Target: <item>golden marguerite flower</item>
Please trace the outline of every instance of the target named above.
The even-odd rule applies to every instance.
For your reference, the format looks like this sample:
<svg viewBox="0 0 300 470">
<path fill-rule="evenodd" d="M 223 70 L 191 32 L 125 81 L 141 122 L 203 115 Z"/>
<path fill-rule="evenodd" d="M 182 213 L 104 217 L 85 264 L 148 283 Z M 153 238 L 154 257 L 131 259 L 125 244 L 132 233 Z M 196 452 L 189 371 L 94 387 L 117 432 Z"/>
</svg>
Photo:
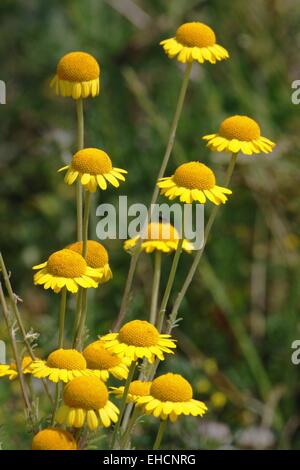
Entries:
<svg viewBox="0 0 300 470">
<path fill-rule="evenodd" d="M 36 378 L 42 379 L 43 378 L 47 378 L 51 381 L 56 383 L 61 381 L 66 383 L 78 376 L 90 376 L 95 375 L 95 372 L 87 367 L 87 363 L 85 357 L 78 351 L 74 349 L 58 349 L 49 354 L 47 360 L 34 360 L 29 366 L 30 373 Z"/>
<path fill-rule="evenodd" d="M 74 99 L 86 98 L 90 96 L 93 97 L 99 95 L 100 89 L 100 68 L 96 59 L 91 55 L 85 52 L 78 51 L 68 53 L 61 58 L 57 66 L 56 74 L 52 80 L 50 86 L 55 88 L 56 94 L 65 97 L 71 97 Z"/>
<path fill-rule="evenodd" d="M 226 119 L 221 124 L 218 133 L 204 136 L 203 139 L 207 141 L 207 145 L 211 150 L 220 152 L 225 151 L 235 153 L 241 152 L 247 155 L 251 155 L 254 153 L 258 154 L 262 152 L 268 154 L 266 153 L 271 153 L 276 144 L 265 137 L 261 136 L 261 130 L 259 124 L 254 120 L 246 116 L 235 115 Z"/>
<path fill-rule="evenodd" d="M 15 362 L 14 362 L 9 365 L 4 364 L 0 364 L 0 377 L 7 376 L 8 376 L 9 380 L 11 380 L 15 379 L 18 375 L 16 364 Z M 33 359 L 29 356 L 25 356 L 22 360 L 22 368 L 23 374 L 27 374 L 31 372 L 30 371 L 29 367 Z"/>
<path fill-rule="evenodd" d="M 134 320 L 123 325 L 118 333 L 110 333 L 101 337 L 101 341 L 103 341 L 107 349 L 113 353 L 129 359 L 131 361 L 135 361 L 139 359 L 145 358 L 152 364 L 157 356 L 160 360 L 164 360 L 164 353 L 174 354 L 173 353 L 172 349 L 176 348 L 175 341 L 171 339 L 171 335 L 165 334 L 160 334 L 156 327 L 147 321 L 138 320 Z"/>
<path fill-rule="evenodd" d="M 165 253 L 169 253 L 176 250 L 179 242 L 180 237 L 176 228 L 172 225 L 168 223 L 162 222 L 152 222 L 148 224 L 147 231 L 147 238 L 141 242 L 141 250 L 147 253 L 151 253 L 154 251 L 159 251 Z M 135 237 L 135 238 L 124 241 L 124 249 L 127 251 L 132 251 L 138 243 L 141 237 Z M 189 241 L 185 240 L 183 242 L 182 249 L 189 253 L 193 250 L 193 246 Z"/>
<path fill-rule="evenodd" d="M 128 375 L 128 361 L 125 360 L 125 358 L 122 359 L 118 356 L 114 354 L 104 347 L 104 343 L 100 340 L 98 340 L 88 345 L 83 351 L 83 355 L 86 360 L 88 368 L 94 371 L 94 375 L 106 382 L 110 374 L 119 379 L 126 379 Z"/>
<path fill-rule="evenodd" d="M 206 404 L 193 398 L 193 391 L 190 383 L 179 374 L 167 373 L 154 379 L 151 385 L 149 395 L 140 397 L 135 400 L 138 405 L 142 406 L 146 414 L 150 414 L 162 420 L 170 419 L 173 422 L 177 420 L 177 417 L 181 415 L 203 416 L 207 410 Z"/>
<path fill-rule="evenodd" d="M 127 397 L 127 402 L 134 402 L 139 398 L 143 396 L 147 396 L 150 394 L 150 390 L 152 382 L 148 381 L 135 380 L 130 383 L 129 389 Z M 111 390 L 114 395 L 118 398 L 122 398 L 124 391 L 125 387 L 123 386 L 119 386 L 121 387 L 111 387 Z"/>
<path fill-rule="evenodd" d="M 197 161 L 193 161 L 180 165 L 172 176 L 159 179 L 157 185 L 161 190 L 161 194 L 171 200 L 179 197 L 181 202 L 186 203 L 191 203 L 194 201 L 204 204 L 208 198 L 214 204 L 218 205 L 222 203 L 226 203 L 227 199 L 226 194 L 232 194 L 231 190 L 216 185 L 216 179 L 212 170 L 204 164 Z"/>
<path fill-rule="evenodd" d="M 100 243 L 96 241 L 92 240 L 87 240 L 87 253 L 85 258 L 88 266 L 93 269 L 97 270 L 99 277 L 97 280 L 98 282 L 102 283 L 106 282 L 112 278 L 112 273 L 111 269 L 109 265 L 109 258 L 108 253 L 105 247 Z M 70 250 L 74 251 L 82 255 L 83 247 L 83 242 L 79 241 L 81 242 L 76 242 L 65 247 Z"/>
<path fill-rule="evenodd" d="M 64 450 L 77 450 L 77 446 L 76 441 L 71 433 L 67 431 L 55 427 L 51 427 L 43 430 L 39 432 L 33 437 L 32 442 L 32 450 L 37 450 L 39 451 L 43 450 L 47 451 Z"/>
<path fill-rule="evenodd" d="M 34 276 L 34 283 L 38 285 L 43 285 L 45 290 L 51 288 L 55 293 L 59 293 L 63 287 L 72 293 L 76 293 L 79 287 L 88 288 L 97 288 L 101 276 L 97 270 L 87 265 L 86 260 L 78 253 L 69 249 L 63 249 L 50 255 L 47 261 L 33 267 L 33 269 L 38 271 Z"/>
<path fill-rule="evenodd" d="M 213 64 L 229 57 L 228 51 L 223 47 L 216 43 L 216 36 L 213 30 L 205 24 L 200 22 L 190 22 L 182 24 L 177 30 L 175 37 L 161 41 L 160 43 L 168 56 L 168 57 L 172 59 L 176 57 L 178 61 L 184 63 L 196 60 L 200 63 L 204 63 L 204 61 L 208 61 Z"/>
<path fill-rule="evenodd" d="M 128 172 L 120 168 L 113 167 L 111 159 L 106 152 L 97 148 L 86 148 L 81 150 L 80 150 L 74 154 L 70 165 L 66 165 L 58 170 L 59 172 L 67 170 L 64 180 L 68 185 L 72 185 L 76 180 L 78 178 L 85 189 L 91 192 L 96 192 L 98 185 L 101 190 L 106 190 L 109 182 L 114 187 L 118 188 L 120 184 L 119 180 L 121 181 L 125 181 L 124 175 Z"/>
<path fill-rule="evenodd" d="M 109 401 L 109 394 L 106 385 L 97 377 L 78 377 L 68 383 L 64 389 L 63 396 L 64 404 L 61 406 L 56 414 L 56 421 L 61 424 L 65 424 L 70 427 L 81 428 L 87 423 L 90 430 L 95 430 L 100 426 L 109 427 L 112 423 L 116 423 L 118 419 L 119 410 L 113 403 Z"/>
</svg>

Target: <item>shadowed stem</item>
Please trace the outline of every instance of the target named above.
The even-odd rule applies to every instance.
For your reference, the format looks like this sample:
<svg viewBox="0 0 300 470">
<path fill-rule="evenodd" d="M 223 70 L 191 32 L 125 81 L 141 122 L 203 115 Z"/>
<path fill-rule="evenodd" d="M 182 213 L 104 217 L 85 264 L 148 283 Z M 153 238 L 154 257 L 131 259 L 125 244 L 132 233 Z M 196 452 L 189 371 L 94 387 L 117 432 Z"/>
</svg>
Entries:
<svg viewBox="0 0 300 470">
<path fill-rule="evenodd" d="M 76 100 L 77 124 L 77 150 L 80 150 L 84 148 L 84 122 L 83 103 L 83 99 Z M 79 242 L 82 238 L 82 213 L 83 207 L 82 194 L 82 190 L 81 183 L 79 178 L 77 178 L 76 185 L 76 193 L 77 227 L 77 238 Z"/>
<path fill-rule="evenodd" d="M 161 272 L 161 252 L 158 250 L 155 251 L 154 272 L 153 277 L 152 294 L 151 299 L 150 318 L 150 322 L 154 325 L 156 324 L 157 314 L 158 301 Z"/>
<path fill-rule="evenodd" d="M 156 438 L 153 448 L 153 450 L 158 450 L 160 447 L 162 439 L 163 436 L 166 428 L 167 422 L 167 420 L 162 420 L 160 423 L 160 424 Z"/>
<path fill-rule="evenodd" d="M 126 405 L 127 398 L 130 384 L 133 378 L 137 362 L 138 361 L 132 361 L 131 365 L 130 366 L 128 375 L 124 388 L 124 390 L 120 407 L 120 412 L 118 420 L 114 428 L 114 431 L 112 436 L 111 449 L 113 450 L 115 447 L 116 442 L 117 438 L 119 432 L 122 419 Z"/>
<path fill-rule="evenodd" d="M 84 288 L 83 290 L 82 288 L 82 293 L 81 312 L 80 319 L 76 334 L 74 341 L 74 348 L 81 350 L 82 348 L 82 343 L 87 312 L 87 299 L 88 289 Z"/>
<path fill-rule="evenodd" d="M 67 291 L 66 287 L 63 287 L 61 291 L 61 299 L 59 315 L 59 333 L 58 346 L 59 348 L 63 348 L 64 344 L 64 333 L 65 317 L 66 309 Z"/>
<path fill-rule="evenodd" d="M 85 193 L 85 199 L 84 216 L 83 220 L 82 237 L 83 242 L 82 255 L 86 259 L 87 251 L 88 229 L 89 220 L 89 216 L 91 199 L 91 195 L 90 191 L 87 190 Z"/>
<path fill-rule="evenodd" d="M 122 427 L 125 431 L 121 439 L 121 448 L 125 450 L 127 448 L 130 437 L 130 435 L 137 420 L 141 414 L 141 410 L 136 406 L 135 407 L 130 418 L 128 417 L 125 423 L 125 416 L 122 425 Z"/>
</svg>

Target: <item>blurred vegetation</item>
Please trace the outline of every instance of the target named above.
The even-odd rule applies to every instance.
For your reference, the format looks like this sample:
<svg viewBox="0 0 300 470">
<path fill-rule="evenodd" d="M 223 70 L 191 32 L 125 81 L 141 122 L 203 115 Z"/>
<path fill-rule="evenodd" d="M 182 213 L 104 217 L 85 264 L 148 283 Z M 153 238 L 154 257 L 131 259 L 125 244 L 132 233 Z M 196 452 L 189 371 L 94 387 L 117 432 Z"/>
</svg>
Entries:
<svg viewBox="0 0 300 470">
<path fill-rule="evenodd" d="M 215 65 L 194 65 L 192 78 L 178 131 L 178 139 L 167 172 L 172 172 L 176 164 L 185 160 L 198 159 L 211 165 L 222 181 L 228 156 L 212 155 L 201 141 L 201 136 L 215 131 L 224 117 L 233 114 L 247 114 L 259 120 L 264 135 L 279 143 L 271 156 L 240 157 L 232 184 L 234 195 L 220 212 L 203 261 L 181 309 L 182 323 L 176 332 L 179 342 L 179 353 L 160 368 L 180 372 L 193 382 L 197 395 L 209 403 L 209 412 L 204 420 L 183 419 L 169 429 L 163 445 L 167 448 L 300 448 L 299 371 L 291 362 L 291 342 L 300 337 L 299 302 L 299 252 L 300 176 L 299 169 L 300 135 L 299 108 L 291 103 L 291 82 L 300 78 L 299 45 L 300 6 L 298 0 L 255 0 L 249 1 L 193 0 L 54 0 L 50 2 L 2 0 L 0 5 L 1 23 L 0 41 L 1 77 L 7 84 L 7 104 L 0 107 L 1 119 L 0 164 L 1 172 L 0 225 L 0 245 L 16 292 L 23 300 L 21 307 L 26 323 L 40 333 L 41 354 L 47 354 L 56 344 L 58 298 L 32 284 L 31 265 L 45 260 L 50 253 L 75 239 L 74 194 L 56 171 L 76 148 L 75 106 L 71 99 L 56 98 L 48 87 L 59 57 L 71 50 L 83 50 L 94 54 L 101 64 L 102 91 L 100 97 L 85 101 L 86 144 L 106 149 L 116 165 L 129 170 L 128 180 L 119 192 L 107 190 L 104 201 L 117 203 L 119 194 L 128 194 L 130 202 L 148 202 L 160 164 L 183 72 L 176 61 L 169 60 L 158 45 L 163 38 L 171 37 L 179 24 L 191 20 L 206 22 L 215 29 L 219 42 L 231 52 L 231 59 Z M 90 308 L 88 323 L 91 339 L 108 330 L 116 317 L 128 271 L 129 257 L 123 250 L 121 241 L 107 241 L 114 277 L 113 281 L 97 291 Z M 3 448 L 17 449 L 29 447 L 30 437 L 25 431 L 18 386 L 2 379 L 0 385 L 0 438 Z M 152 274 L 152 257 L 143 255 L 140 259 L 128 318 L 147 318 Z M 249 341 L 253 343 L 266 369 L 272 389 L 262 397 L 260 378 L 246 363 L 244 351 Z M 145 433 L 137 426 L 134 444 L 145 449 L 152 444 L 157 423 L 148 419 Z M 187 254 L 182 259 L 173 295 L 184 281 L 191 259 Z M 165 256 L 163 277 L 166 281 L 171 259 Z M 73 311 L 70 302 L 68 327 L 71 332 Z M 4 324 L 0 323 L 0 337 L 6 338 Z"/>
</svg>

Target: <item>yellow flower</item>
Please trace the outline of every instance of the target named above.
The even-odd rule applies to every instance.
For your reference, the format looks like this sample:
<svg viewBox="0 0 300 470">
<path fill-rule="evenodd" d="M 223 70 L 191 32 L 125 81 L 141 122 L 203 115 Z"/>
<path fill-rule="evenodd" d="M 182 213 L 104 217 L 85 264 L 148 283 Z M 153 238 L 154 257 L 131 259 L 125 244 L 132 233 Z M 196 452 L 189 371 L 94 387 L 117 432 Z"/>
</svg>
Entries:
<svg viewBox="0 0 300 470">
<path fill-rule="evenodd" d="M 147 231 L 147 237 L 141 244 L 141 249 L 147 253 L 151 253 L 154 251 L 160 251 L 164 253 L 169 253 L 176 250 L 179 242 L 179 235 L 175 227 L 168 223 L 162 222 L 153 222 L 148 224 Z M 133 250 L 138 243 L 140 238 L 136 236 L 135 238 L 124 241 L 124 248 L 127 252 Z M 187 252 L 190 253 L 193 248 L 192 244 L 184 239 L 182 249 Z"/>
<path fill-rule="evenodd" d="M 161 44 L 168 57 L 172 59 L 176 57 L 178 61 L 184 63 L 196 60 L 200 63 L 204 63 L 204 61 L 208 61 L 213 64 L 229 57 L 228 51 L 224 48 L 216 43 L 216 37 L 214 32 L 208 25 L 198 22 L 190 22 L 182 25 L 177 29 L 175 37 L 161 41 Z"/>
<path fill-rule="evenodd" d="M 113 354 L 104 347 L 104 343 L 100 340 L 99 340 L 92 343 L 86 347 L 83 351 L 83 355 L 86 360 L 88 368 L 94 371 L 94 374 L 102 380 L 105 381 L 108 379 L 110 374 L 119 379 L 126 379 L 128 375 L 128 362 L 118 356 Z"/>
<path fill-rule="evenodd" d="M 165 177 L 158 180 L 157 185 L 161 190 L 161 194 L 173 201 L 177 197 L 179 197 L 181 202 L 186 203 L 192 203 L 194 200 L 203 204 L 206 202 L 206 198 L 217 205 L 227 202 L 227 198 L 226 194 L 232 194 L 231 190 L 216 185 L 216 179 L 212 170 L 202 163 L 196 161 L 183 164 L 178 167 L 173 175 L 169 177 Z"/>
<path fill-rule="evenodd" d="M 62 288 L 65 287 L 72 293 L 76 293 L 79 287 L 88 288 L 94 288 L 98 287 L 99 278 L 101 278 L 97 270 L 88 266 L 84 258 L 78 253 L 69 249 L 65 249 L 52 253 L 47 261 L 41 264 L 34 266 L 33 269 L 38 271 L 34 276 L 34 283 L 38 285 L 43 285 L 45 290 L 51 288 L 55 293 L 59 293 Z"/>
<path fill-rule="evenodd" d="M 141 397 L 136 399 L 136 403 L 142 406 L 146 414 L 150 414 L 162 420 L 170 419 L 173 423 L 181 415 L 203 416 L 207 409 L 206 405 L 203 402 L 193 399 L 193 391 L 190 383 L 179 374 L 167 373 L 154 379 L 151 386 L 149 395 Z"/>
<path fill-rule="evenodd" d="M 4 364 L 0 364 L 0 377 L 7 376 L 9 377 L 9 381 L 15 379 L 18 375 L 16 364 L 15 362 L 14 362 L 9 365 Z M 29 367 L 33 359 L 29 356 L 25 356 L 22 360 L 22 368 L 23 374 L 27 374 L 31 372 L 30 371 Z"/>
<path fill-rule="evenodd" d="M 29 367 L 29 370 L 33 377 L 41 379 L 46 378 L 55 383 L 61 381 L 65 383 L 79 376 L 90 376 L 95 375 L 94 371 L 87 368 L 87 362 L 83 355 L 75 349 L 59 349 L 51 352 L 46 361 L 42 360 L 36 360 L 31 363 Z"/>
<path fill-rule="evenodd" d="M 80 52 L 71 52 L 63 56 L 60 60 L 57 66 L 56 74 L 52 80 L 50 86 L 56 88 L 56 94 L 65 97 L 71 97 L 74 99 L 86 98 L 90 96 L 94 97 L 98 95 L 100 91 L 100 82 L 99 78 L 100 74 L 100 68 L 98 63 L 94 57 L 87 53 L 78 51 Z"/>
<path fill-rule="evenodd" d="M 110 333 L 100 338 L 105 343 L 105 347 L 113 353 L 129 359 L 134 362 L 139 359 L 146 358 L 151 364 L 157 356 L 160 360 L 164 360 L 164 353 L 168 353 L 173 354 L 172 349 L 176 348 L 174 340 L 172 340 L 170 335 L 164 334 L 160 334 L 156 327 L 146 321 L 138 320 L 134 320 L 123 325 L 118 333 Z"/>
<path fill-rule="evenodd" d="M 246 116 L 235 115 L 226 119 L 221 124 L 218 133 L 204 136 L 203 139 L 208 141 L 207 145 L 211 150 L 220 152 L 225 151 L 235 153 L 241 152 L 247 155 L 251 155 L 254 153 L 258 154 L 262 152 L 267 154 L 271 152 L 275 146 L 275 143 L 262 136 L 260 127 L 256 121 Z"/>
<path fill-rule="evenodd" d="M 125 181 L 124 175 L 128 172 L 122 169 L 113 167 L 110 157 L 102 150 L 95 148 L 86 148 L 74 153 L 71 164 L 63 167 L 58 170 L 58 172 L 68 170 L 64 179 L 67 184 L 71 185 L 79 178 L 84 188 L 91 192 L 95 192 L 98 186 L 99 186 L 101 190 L 107 190 L 107 183 L 109 183 L 115 187 L 118 188 L 120 184 L 119 180 Z"/>
<path fill-rule="evenodd" d="M 56 414 L 56 421 L 61 424 L 65 424 L 70 427 L 81 428 L 87 423 L 88 429 L 95 430 L 100 426 L 109 427 L 112 423 L 116 423 L 118 419 L 119 410 L 113 403 L 108 400 L 109 397 L 108 390 L 104 383 L 98 377 L 78 377 L 67 384 L 63 393 L 63 399 L 64 403 L 59 409 Z"/>
<path fill-rule="evenodd" d="M 214 392 L 211 396 L 210 398 L 210 402 L 213 408 L 220 409 L 221 409 L 226 405 L 227 399 L 226 395 L 223 394 L 225 393 L 219 392 Z"/>
<path fill-rule="evenodd" d="M 99 276 L 97 279 L 98 282 L 102 283 L 106 282 L 112 278 L 112 272 L 109 265 L 109 258 L 108 253 L 104 246 L 100 243 L 96 241 L 92 240 L 87 240 L 87 251 L 86 260 L 88 267 L 94 269 L 98 272 Z M 69 245 L 66 248 L 82 255 L 83 243 L 81 242 L 76 242 Z"/>
<path fill-rule="evenodd" d="M 152 382 L 146 381 L 135 380 L 130 383 L 127 399 L 127 402 L 135 402 L 138 398 L 149 395 Z M 111 390 L 114 395 L 118 398 L 122 398 L 122 397 L 124 393 L 125 386 L 120 386 L 122 387 L 111 387 Z"/>
<path fill-rule="evenodd" d="M 63 450 L 77 450 L 77 445 L 75 440 L 71 433 L 67 431 L 53 427 L 47 428 L 39 432 L 33 437 L 32 442 L 32 450 L 37 450 L 39 451 L 44 450 L 48 451 Z"/>
</svg>

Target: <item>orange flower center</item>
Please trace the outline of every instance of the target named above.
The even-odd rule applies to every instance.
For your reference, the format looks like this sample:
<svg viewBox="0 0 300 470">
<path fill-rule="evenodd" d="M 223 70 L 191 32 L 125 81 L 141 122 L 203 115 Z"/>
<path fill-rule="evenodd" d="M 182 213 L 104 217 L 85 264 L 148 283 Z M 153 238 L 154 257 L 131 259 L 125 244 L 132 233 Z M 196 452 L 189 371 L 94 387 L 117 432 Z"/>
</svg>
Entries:
<svg viewBox="0 0 300 470">
<path fill-rule="evenodd" d="M 214 187 L 216 182 L 214 174 L 212 170 L 205 165 L 199 162 L 194 161 L 187 163 L 181 165 L 177 168 L 173 177 L 174 182 L 179 186 L 189 189 L 209 190 Z"/>
<path fill-rule="evenodd" d="M 59 349 L 54 351 L 48 356 L 47 361 L 47 366 L 53 368 L 63 369 L 70 370 L 82 370 L 86 369 L 86 361 L 81 353 L 74 349 Z"/>
<path fill-rule="evenodd" d="M 63 396 L 65 404 L 73 408 L 81 408 L 87 410 L 91 409 L 96 410 L 103 408 L 107 404 L 108 398 L 108 391 L 106 386 L 99 378 L 91 376 L 89 377 L 82 376 L 74 379 L 67 384 L 64 390 Z"/>
<path fill-rule="evenodd" d="M 134 380 L 136 381 L 132 381 L 129 387 L 129 393 L 133 395 L 140 396 L 145 396 L 150 395 L 150 392 L 151 382 L 145 382 L 138 380 Z"/>
<path fill-rule="evenodd" d="M 108 264 L 109 259 L 108 257 L 108 253 L 104 246 L 100 243 L 96 241 L 92 240 L 87 240 L 87 250 L 86 261 L 89 266 L 93 268 L 101 268 Z M 83 242 L 77 242 L 68 246 L 67 248 L 82 255 Z"/>
<path fill-rule="evenodd" d="M 106 370 L 114 367 L 120 365 L 121 359 L 113 354 L 105 348 L 101 341 L 95 341 L 86 347 L 83 352 L 83 356 L 86 358 L 88 368 L 93 369 L 102 370 Z"/>
<path fill-rule="evenodd" d="M 176 40 L 180 43 L 185 46 L 192 47 L 198 47 L 200 48 L 212 46 L 216 43 L 216 37 L 214 31 L 208 26 L 202 23 L 198 22 L 190 22 L 182 25 L 177 29 L 176 34 Z"/>
<path fill-rule="evenodd" d="M 230 140 L 232 139 L 236 139 L 240 141 L 249 141 L 259 139 L 260 135 L 260 128 L 258 124 L 252 119 L 246 116 L 240 116 L 236 116 L 230 117 L 224 120 L 221 125 L 219 130 L 219 134 L 223 137 Z"/>
<path fill-rule="evenodd" d="M 85 173 L 93 175 L 109 173 L 112 169 L 112 163 L 110 157 L 103 151 L 99 149 L 95 148 L 86 148 L 79 151 L 73 156 L 72 161 L 72 168 L 77 171 L 81 173 Z"/>
<path fill-rule="evenodd" d="M 32 444 L 32 450 L 77 450 L 77 445 L 75 440 L 70 432 L 64 430 L 53 428 L 48 428 L 39 432 L 33 437 Z"/>
<path fill-rule="evenodd" d="M 84 82 L 92 80 L 98 79 L 100 74 L 100 69 L 99 65 L 96 60 L 93 56 L 87 53 L 83 52 L 72 52 L 63 56 L 60 60 L 57 66 L 57 75 L 59 79 L 68 81 L 73 82 Z"/>
<path fill-rule="evenodd" d="M 83 257 L 79 254 L 75 252 L 68 249 L 63 249 L 52 254 L 48 259 L 47 264 L 47 268 L 48 272 L 54 276 L 61 277 L 70 278 L 74 278 L 82 276 L 86 271 L 87 266 L 86 262 Z"/>
<path fill-rule="evenodd" d="M 160 376 L 153 380 L 150 391 L 150 394 L 155 398 L 163 402 L 169 401 L 174 402 L 185 402 L 191 400 L 193 396 L 192 388 L 188 381 L 178 374 L 169 373 Z"/>
<path fill-rule="evenodd" d="M 159 339 L 159 333 L 157 329 L 150 323 L 146 321 L 136 320 L 129 322 L 122 327 L 119 332 L 119 341 L 128 345 L 139 347 L 148 347 L 156 345 Z"/>
</svg>

